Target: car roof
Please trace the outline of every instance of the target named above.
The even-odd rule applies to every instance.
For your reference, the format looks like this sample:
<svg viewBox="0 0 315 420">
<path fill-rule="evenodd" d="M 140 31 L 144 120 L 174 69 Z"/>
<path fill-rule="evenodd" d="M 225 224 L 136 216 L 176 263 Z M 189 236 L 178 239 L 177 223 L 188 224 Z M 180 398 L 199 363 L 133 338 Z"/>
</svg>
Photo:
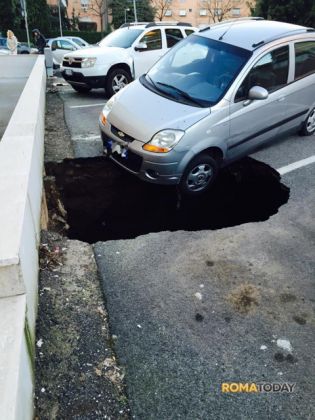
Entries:
<svg viewBox="0 0 315 420">
<path fill-rule="evenodd" d="M 280 38 L 294 34 L 305 33 L 308 31 L 314 31 L 314 29 L 298 25 L 283 22 L 263 20 L 258 18 L 259 19 L 222 22 L 199 31 L 198 35 L 217 40 L 252 51 L 259 46 Z"/>
<path fill-rule="evenodd" d="M 121 25 L 120 28 L 141 29 L 152 28 L 165 27 L 169 29 L 170 28 L 182 28 L 195 30 L 198 29 L 192 26 L 192 25 L 188 23 L 176 22 L 169 22 L 166 21 L 162 22 L 134 22 L 126 23 Z"/>
</svg>

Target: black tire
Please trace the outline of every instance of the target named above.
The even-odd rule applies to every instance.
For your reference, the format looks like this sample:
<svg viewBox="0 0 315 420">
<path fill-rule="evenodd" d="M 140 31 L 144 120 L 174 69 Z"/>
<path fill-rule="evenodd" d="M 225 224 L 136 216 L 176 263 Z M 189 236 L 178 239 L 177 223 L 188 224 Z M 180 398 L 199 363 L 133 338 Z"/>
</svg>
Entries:
<svg viewBox="0 0 315 420">
<path fill-rule="evenodd" d="M 206 192 L 212 184 L 217 176 L 219 168 L 218 162 L 212 157 L 206 153 L 202 153 L 194 158 L 187 166 L 184 172 L 180 181 L 179 188 L 182 194 L 189 195 L 200 195 Z"/>
<path fill-rule="evenodd" d="M 80 93 L 86 93 L 90 91 L 92 89 L 89 87 L 75 85 L 71 85 L 73 89 Z"/>
<path fill-rule="evenodd" d="M 309 113 L 306 119 L 303 123 L 300 133 L 301 135 L 305 136 L 309 136 L 314 134 L 315 132 L 315 107 L 313 107 Z"/>
<path fill-rule="evenodd" d="M 121 68 L 116 68 L 111 71 L 108 74 L 106 79 L 105 90 L 108 97 L 111 97 L 125 86 L 131 82 L 132 78 L 129 72 Z"/>
</svg>

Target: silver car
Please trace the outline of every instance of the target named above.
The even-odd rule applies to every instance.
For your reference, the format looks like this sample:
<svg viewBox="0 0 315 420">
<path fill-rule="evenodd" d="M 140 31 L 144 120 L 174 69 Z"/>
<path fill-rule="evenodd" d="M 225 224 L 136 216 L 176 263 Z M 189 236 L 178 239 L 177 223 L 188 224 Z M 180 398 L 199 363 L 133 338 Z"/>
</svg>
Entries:
<svg viewBox="0 0 315 420">
<path fill-rule="evenodd" d="M 315 34 L 314 29 L 296 25 L 259 19 L 222 23 L 193 34 L 176 45 L 152 67 L 148 73 L 126 87 L 107 102 L 100 116 L 100 125 L 105 153 L 118 164 L 145 181 L 161 184 L 178 184 L 182 192 L 188 194 L 201 194 L 210 187 L 221 168 L 250 153 L 273 138 L 298 130 L 306 136 L 315 133 Z"/>
</svg>

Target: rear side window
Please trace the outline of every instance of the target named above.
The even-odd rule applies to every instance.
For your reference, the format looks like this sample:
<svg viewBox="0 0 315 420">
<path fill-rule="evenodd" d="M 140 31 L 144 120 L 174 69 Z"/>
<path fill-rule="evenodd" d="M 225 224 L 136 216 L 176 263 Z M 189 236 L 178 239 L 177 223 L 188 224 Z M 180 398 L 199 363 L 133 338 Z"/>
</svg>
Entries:
<svg viewBox="0 0 315 420">
<path fill-rule="evenodd" d="M 167 42 L 167 48 L 171 48 L 173 46 L 179 41 L 183 38 L 183 36 L 180 29 L 176 29 L 171 28 L 173 29 L 165 29 L 166 38 Z"/>
<path fill-rule="evenodd" d="M 249 90 L 254 86 L 262 86 L 270 92 L 274 91 L 286 85 L 287 84 L 289 65 L 289 47 L 285 46 L 268 53 L 261 58 L 252 68 L 237 92 L 235 100 L 238 101 L 247 99 Z"/>
<path fill-rule="evenodd" d="M 315 41 L 311 41 L 307 42 L 295 43 L 295 80 L 311 74 L 315 72 Z"/>
<path fill-rule="evenodd" d="M 147 50 L 152 50 L 161 49 L 162 47 L 161 29 L 157 29 L 148 32 L 144 35 L 140 41 L 140 43 L 145 43 L 147 46 Z"/>
<path fill-rule="evenodd" d="M 190 29 L 185 29 L 185 32 L 188 37 L 190 34 L 194 33 L 194 30 Z"/>
</svg>

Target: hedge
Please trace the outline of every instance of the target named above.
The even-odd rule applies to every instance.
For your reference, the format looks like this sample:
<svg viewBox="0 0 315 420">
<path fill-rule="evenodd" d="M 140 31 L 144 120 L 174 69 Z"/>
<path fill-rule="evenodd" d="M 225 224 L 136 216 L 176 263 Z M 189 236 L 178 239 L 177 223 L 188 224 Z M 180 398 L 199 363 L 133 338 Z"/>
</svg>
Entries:
<svg viewBox="0 0 315 420">
<path fill-rule="evenodd" d="M 94 44 L 100 41 L 103 37 L 107 35 L 109 33 L 103 32 L 104 33 L 99 32 L 85 31 L 71 31 L 63 30 L 63 36 L 75 36 L 83 38 L 85 40 L 91 44 Z M 14 33 L 19 41 L 22 42 L 27 42 L 27 38 L 26 31 L 24 30 L 15 30 Z M 44 33 L 45 38 L 54 38 L 60 36 L 60 32 L 58 31 L 51 31 L 48 33 Z M 32 43 L 33 39 L 32 34 L 30 29 L 30 40 Z"/>
</svg>

